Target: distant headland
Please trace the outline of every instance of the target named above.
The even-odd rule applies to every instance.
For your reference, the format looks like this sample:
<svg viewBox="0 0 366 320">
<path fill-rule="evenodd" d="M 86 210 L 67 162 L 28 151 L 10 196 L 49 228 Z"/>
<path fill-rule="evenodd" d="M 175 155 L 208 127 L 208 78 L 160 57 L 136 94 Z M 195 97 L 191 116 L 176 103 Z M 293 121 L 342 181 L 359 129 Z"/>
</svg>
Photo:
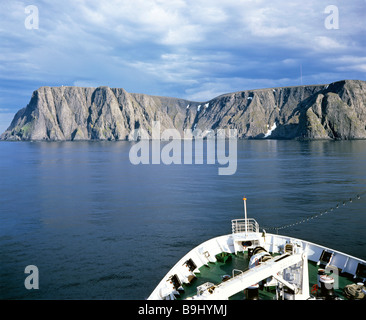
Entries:
<svg viewBox="0 0 366 320">
<path fill-rule="evenodd" d="M 345 80 L 323 85 L 309 85 L 251 90 L 225 94 L 208 101 L 198 102 L 175 98 L 154 96 L 126 92 L 124 89 L 104 87 L 90 88 L 61 86 L 63 87 L 42 87 L 34 92 L 28 105 L 17 112 L 9 127 L 1 136 L 0 140 L 53 141 L 98 140 L 128 140 L 130 133 L 135 129 L 141 128 L 150 134 L 152 121 L 159 121 L 162 130 L 171 128 L 183 133 L 187 129 L 195 130 L 236 129 L 240 139 L 306 139 L 310 140 L 323 139 L 337 140 L 366 139 L 366 82 L 359 80 Z"/>
</svg>

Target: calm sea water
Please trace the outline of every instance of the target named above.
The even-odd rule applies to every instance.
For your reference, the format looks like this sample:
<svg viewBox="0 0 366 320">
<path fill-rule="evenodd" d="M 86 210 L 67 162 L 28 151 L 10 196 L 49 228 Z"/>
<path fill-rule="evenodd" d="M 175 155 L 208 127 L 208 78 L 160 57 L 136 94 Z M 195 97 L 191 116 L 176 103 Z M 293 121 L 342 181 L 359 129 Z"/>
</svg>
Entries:
<svg viewBox="0 0 366 320">
<path fill-rule="evenodd" d="M 285 225 L 313 215 L 341 203 L 339 209 L 306 223 L 283 229 L 280 233 L 308 240 L 366 259 L 366 196 L 357 199 L 356 195 L 366 191 L 366 141 L 325 142 L 271 141 L 238 141 L 238 165 L 236 174 L 229 176 L 218 176 L 218 165 L 132 165 L 129 160 L 130 142 L 64 142 L 60 143 L 0 142 L 0 299 L 146 299 L 161 279 L 182 256 L 194 247 L 207 239 L 232 232 L 230 220 L 243 217 L 243 195 L 247 197 L 248 215 L 256 219 L 262 227 Z M 39 270 L 39 290 L 27 290 L 23 284 L 27 275 L 23 272 L 27 265 L 36 265 Z M 352 203 L 348 202 L 343 206 L 341 201 L 353 198 Z"/>
</svg>

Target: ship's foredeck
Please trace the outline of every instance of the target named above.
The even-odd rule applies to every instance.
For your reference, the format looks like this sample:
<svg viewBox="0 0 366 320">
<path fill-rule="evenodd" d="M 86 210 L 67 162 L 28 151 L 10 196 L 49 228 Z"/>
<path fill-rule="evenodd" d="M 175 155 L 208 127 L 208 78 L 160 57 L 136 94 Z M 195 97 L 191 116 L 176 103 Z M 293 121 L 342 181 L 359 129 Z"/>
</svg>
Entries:
<svg viewBox="0 0 366 320">
<path fill-rule="evenodd" d="M 180 294 L 175 297 L 179 300 L 183 300 L 191 297 L 197 294 L 197 287 L 208 282 L 215 284 L 221 283 L 225 277 L 230 276 L 230 277 L 236 272 L 248 270 L 249 264 L 248 254 L 240 252 L 236 254 L 227 254 L 217 255 L 217 262 L 211 262 L 199 268 L 200 273 L 196 273 L 196 278 L 190 282 L 192 283 L 182 285 L 184 291 L 179 290 Z M 320 289 L 317 285 L 317 276 L 319 267 L 316 263 L 309 260 L 308 262 L 309 280 L 309 288 L 312 294 L 315 298 Z M 336 296 L 341 299 L 347 299 L 344 293 L 343 288 L 347 285 L 354 283 L 353 275 L 347 274 L 340 274 L 338 277 L 338 283 L 333 290 Z M 274 287 L 268 286 L 260 286 L 258 292 L 260 300 L 273 300 L 276 296 L 276 291 Z M 247 298 L 244 291 L 234 295 L 229 298 L 231 300 L 242 300 Z"/>
</svg>

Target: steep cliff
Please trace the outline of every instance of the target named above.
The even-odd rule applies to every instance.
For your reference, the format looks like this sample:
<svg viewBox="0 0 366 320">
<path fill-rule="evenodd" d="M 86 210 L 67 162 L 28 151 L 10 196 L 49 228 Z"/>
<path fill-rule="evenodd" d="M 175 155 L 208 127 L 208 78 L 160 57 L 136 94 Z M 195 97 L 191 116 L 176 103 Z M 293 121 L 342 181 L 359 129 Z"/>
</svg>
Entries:
<svg viewBox="0 0 366 320">
<path fill-rule="evenodd" d="M 206 102 L 196 102 L 180 99 L 129 93 L 122 89 L 114 89 L 107 87 L 90 88 L 70 87 L 42 87 L 34 92 L 28 105 L 16 114 L 10 126 L 0 137 L 4 140 L 126 140 L 132 129 L 143 128 L 150 134 L 152 121 L 160 121 L 161 129 L 175 128 L 182 133 L 184 129 L 192 129 L 211 130 L 231 128 L 238 129 L 238 138 L 305 139 L 366 139 L 366 81 L 346 80 L 324 85 L 303 86 L 250 90 L 222 95 Z"/>
</svg>

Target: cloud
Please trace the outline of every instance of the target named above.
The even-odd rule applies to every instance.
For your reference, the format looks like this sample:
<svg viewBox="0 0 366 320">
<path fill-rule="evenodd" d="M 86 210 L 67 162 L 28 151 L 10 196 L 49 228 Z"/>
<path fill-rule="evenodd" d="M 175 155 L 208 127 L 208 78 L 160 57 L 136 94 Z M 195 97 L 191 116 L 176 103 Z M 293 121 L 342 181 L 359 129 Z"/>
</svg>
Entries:
<svg viewBox="0 0 366 320">
<path fill-rule="evenodd" d="M 98 87 L 102 85 L 98 83 L 93 81 L 83 80 L 77 80 L 73 82 L 73 86 L 84 87 Z"/>
<path fill-rule="evenodd" d="M 336 70 L 344 72 L 345 71 L 353 71 L 362 72 L 366 73 L 366 56 L 362 56 L 362 57 L 357 56 L 345 55 L 346 56 L 342 56 L 335 58 L 330 58 L 326 59 L 328 62 L 334 65 L 337 65 Z"/>
<path fill-rule="evenodd" d="M 246 25 L 251 34 L 256 37 L 265 38 L 276 38 L 284 36 L 290 36 L 294 34 L 299 32 L 297 25 L 292 25 L 290 20 L 284 20 L 278 9 L 272 6 L 262 8 L 255 8 L 254 10 L 250 10 L 250 14 L 247 14 L 245 19 Z"/>
<path fill-rule="evenodd" d="M 0 16 L 0 39 L 2 46 L 0 57 L 0 86 L 4 86 L 9 81 L 21 91 L 30 92 L 24 105 L 29 101 L 31 91 L 42 85 L 69 85 L 92 86 L 107 85 L 115 87 L 124 87 L 127 91 L 207 100 L 221 93 L 258 87 L 298 84 L 302 65 L 304 84 L 321 83 L 348 78 L 364 79 L 365 63 L 363 59 L 365 50 L 363 15 L 366 5 L 363 0 L 356 0 L 346 4 L 339 0 L 335 0 L 331 3 L 339 7 L 340 30 L 329 30 L 324 27 L 326 1 L 310 0 L 306 2 L 297 0 L 291 2 L 255 0 L 185 0 L 114 0 L 106 1 L 88 0 L 55 2 L 43 0 L 33 1 L 39 10 L 39 30 L 28 30 L 24 27 L 25 9 L 28 2 L 11 0 L 4 0 Z M 19 100 L 12 105 L 10 92 L 1 107 L 19 109 Z"/>
<path fill-rule="evenodd" d="M 196 101 L 203 102 L 210 100 L 223 94 L 241 91 L 246 90 L 252 90 L 262 88 L 266 88 L 288 86 L 293 85 L 300 84 L 299 78 L 294 84 L 294 80 L 289 78 L 284 78 L 273 80 L 272 79 L 241 78 L 234 77 L 232 78 L 206 79 L 205 81 L 199 83 L 193 88 L 187 89 L 185 97 L 190 100 Z"/>
<path fill-rule="evenodd" d="M 325 51 L 331 51 L 335 50 L 342 49 L 346 48 L 346 46 L 342 44 L 338 41 L 334 39 L 324 36 L 316 36 L 314 39 L 315 46 L 315 50 L 324 52 Z"/>
</svg>

